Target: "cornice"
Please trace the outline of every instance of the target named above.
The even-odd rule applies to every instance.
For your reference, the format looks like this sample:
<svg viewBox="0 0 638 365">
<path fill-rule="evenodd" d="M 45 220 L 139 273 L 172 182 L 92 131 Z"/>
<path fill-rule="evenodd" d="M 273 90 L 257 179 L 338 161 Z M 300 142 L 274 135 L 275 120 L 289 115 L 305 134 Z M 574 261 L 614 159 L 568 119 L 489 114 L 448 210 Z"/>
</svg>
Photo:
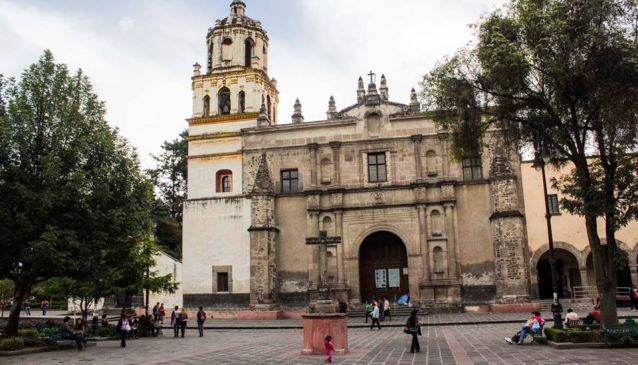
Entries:
<svg viewBox="0 0 638 365">
<path fill-rule="evenodd" d="M 241 157 L 242 156 L 242 152 L 240 151 L 237 151 L 233 152 L 218 153 L 212 154 L 199 155 L 189 156 L 188 158 L 189 160 L 198 159 L 202 159 L 217 158 L 226 157 L 237 156 Z"/>
<path fill-rule="evenodd" d="M 194 118 L 186 119 L 190 126 L 197 125 L 213 124 L 233 122 L 251 120 L 256 120 L 260 113 L 242 113 L 240 114 L 231 114 L 221 115 L 210 117 L 198 118 Z"/>
<path fill-rule="evenodd" d="M 191 136 L 187 137 L 187 141 L 191 142 L 192 141 L 201 141 L 208 140 L 223 139 L 227 138 L 240 137 L 242 133 L 238 132 L 219 132 L 219 133 Z"/>
</svg>

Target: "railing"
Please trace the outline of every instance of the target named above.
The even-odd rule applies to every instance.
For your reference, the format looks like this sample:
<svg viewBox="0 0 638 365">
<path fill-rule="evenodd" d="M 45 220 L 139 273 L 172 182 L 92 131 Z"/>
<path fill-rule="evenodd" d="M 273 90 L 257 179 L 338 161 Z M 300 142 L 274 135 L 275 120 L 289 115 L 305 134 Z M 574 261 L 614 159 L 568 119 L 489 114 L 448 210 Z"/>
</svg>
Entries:
<svg viewBox="0 0 638 365">
<path fill-rule="evenodd" d="M 572 299 L 593 299 L 598 297 L 598 292 L 596 286 L 576 286 L 572 288 Z M 628 287 L 617 287 L 617 292 L 616 294 L 617 300 L 629 300 L 629 291 L 632 289 Z"/>
</svg>

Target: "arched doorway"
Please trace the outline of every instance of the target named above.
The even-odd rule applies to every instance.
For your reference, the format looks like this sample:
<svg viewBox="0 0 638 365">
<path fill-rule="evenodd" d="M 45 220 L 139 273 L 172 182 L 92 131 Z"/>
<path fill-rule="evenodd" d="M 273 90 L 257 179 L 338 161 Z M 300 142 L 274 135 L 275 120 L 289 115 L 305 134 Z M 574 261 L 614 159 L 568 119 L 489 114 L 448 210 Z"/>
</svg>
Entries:
<svg viewBox="0 0 638 365">
<path fill-rule="evenodd" d="M 616 270 L 617 287 L 631 287 L 632 283 L 630 266 L 629 265 L 629 258 L 627 253 L 623 250 L 619 248 L 616 253 L 617 257 L 615 261 L 616 265 L 617 265 Z M 593 264 L 593 259 L 591 253 L 587 257 L 586 263 L 589 285 L 594 286 L 596 285 L 596 278 L 594 269 Z"/>
<path fill-rule="evenodd" d="M 563 249 L 555 248 L 554 251 L 556 261 L 558 276 L 558 294 L 560 298 L 564 298 L 571 297 L 574 286 L 581 286 L 580 271 L 578 265 L 578 261 L 574 255 L 568 251 Z M 553 297 L 553 288 L 549 258 L 550 257 L 549 250 L 540 257 L 537 264 L 538 281 L 539 299 L 549 299 Z"/>
<path fill-rule="evenodd" d="M 359 252 L 360 286 L 362 303 L 375 297 L 379 298 L 386 297 L 391 300 L 399 299 L 398 297 L 409 292 L 409 285 L 407 271 L 407 253 L 406 248 L 402 240 L 396 235 L 389 232 L 382 231 L 373 233 L 366 238 L 361 245 Z"/>
</svg>

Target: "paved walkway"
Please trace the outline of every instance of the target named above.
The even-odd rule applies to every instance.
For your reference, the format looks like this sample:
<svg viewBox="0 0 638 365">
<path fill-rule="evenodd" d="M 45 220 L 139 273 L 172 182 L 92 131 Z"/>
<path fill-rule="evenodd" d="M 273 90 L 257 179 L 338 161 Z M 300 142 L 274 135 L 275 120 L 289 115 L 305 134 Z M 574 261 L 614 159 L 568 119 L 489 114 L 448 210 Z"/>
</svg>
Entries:
<svg viewBox="0 0 638 365">
<path fill-rule="evenodd" d="M 528 344 L 520 346 L 506 344 L 503 338 L 512 334 L 517 327 L 510 324 L 486 324 L 481 326 L 471 325 L 439 326 L 424 327 L 421 339 L 421 353 L 413 354 L 409 353 L 410 337 L 402 333 L 401 328 L 385 328 L 380 331 L 357 328 L 349 331 L 350 353 L 335 357 L 336 364 L 423 364 L 427 365 L 452 364 L 636 364 L 638 349 L 614 349 L 556 350 L 549 347 Z M 204 338 L 196 337 L 195 331 L 188 331 L 185 339 L 166 337 L 129 341 L 127 349 L 121 349 L 117 341 L 100 342 L 97 346 L 82 352 L 74 350 L 28 355 L 11 359 L 0 358 L 0 364 L 168 364 L 322 364 L 324 358 L 320 356 L 302 356 L 302 330 L 271 330 L 265 329 L 257 333 L 253 330 L 208 330 Z"/>
</svg>

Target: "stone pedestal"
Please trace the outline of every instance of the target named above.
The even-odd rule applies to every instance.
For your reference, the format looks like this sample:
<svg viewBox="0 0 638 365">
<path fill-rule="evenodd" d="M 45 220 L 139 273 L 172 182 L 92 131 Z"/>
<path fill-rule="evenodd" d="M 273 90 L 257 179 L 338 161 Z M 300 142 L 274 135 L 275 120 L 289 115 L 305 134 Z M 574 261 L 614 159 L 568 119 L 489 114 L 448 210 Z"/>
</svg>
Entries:
<svg viewBox="0 0 638 365">
<path fill-rule="evenodd" d="M 325 354 L 324 345 L 324 340 L 327 335 L 331 335 L 336 354 L 344 354 L 348 352 L 348 329 L 347 325 L 348 321 L 346 314 L 306 314 L 302 316 L 304 329 L 304 347 L 302 351 L 302 355 L 321 355 Z"/>
</svg>

